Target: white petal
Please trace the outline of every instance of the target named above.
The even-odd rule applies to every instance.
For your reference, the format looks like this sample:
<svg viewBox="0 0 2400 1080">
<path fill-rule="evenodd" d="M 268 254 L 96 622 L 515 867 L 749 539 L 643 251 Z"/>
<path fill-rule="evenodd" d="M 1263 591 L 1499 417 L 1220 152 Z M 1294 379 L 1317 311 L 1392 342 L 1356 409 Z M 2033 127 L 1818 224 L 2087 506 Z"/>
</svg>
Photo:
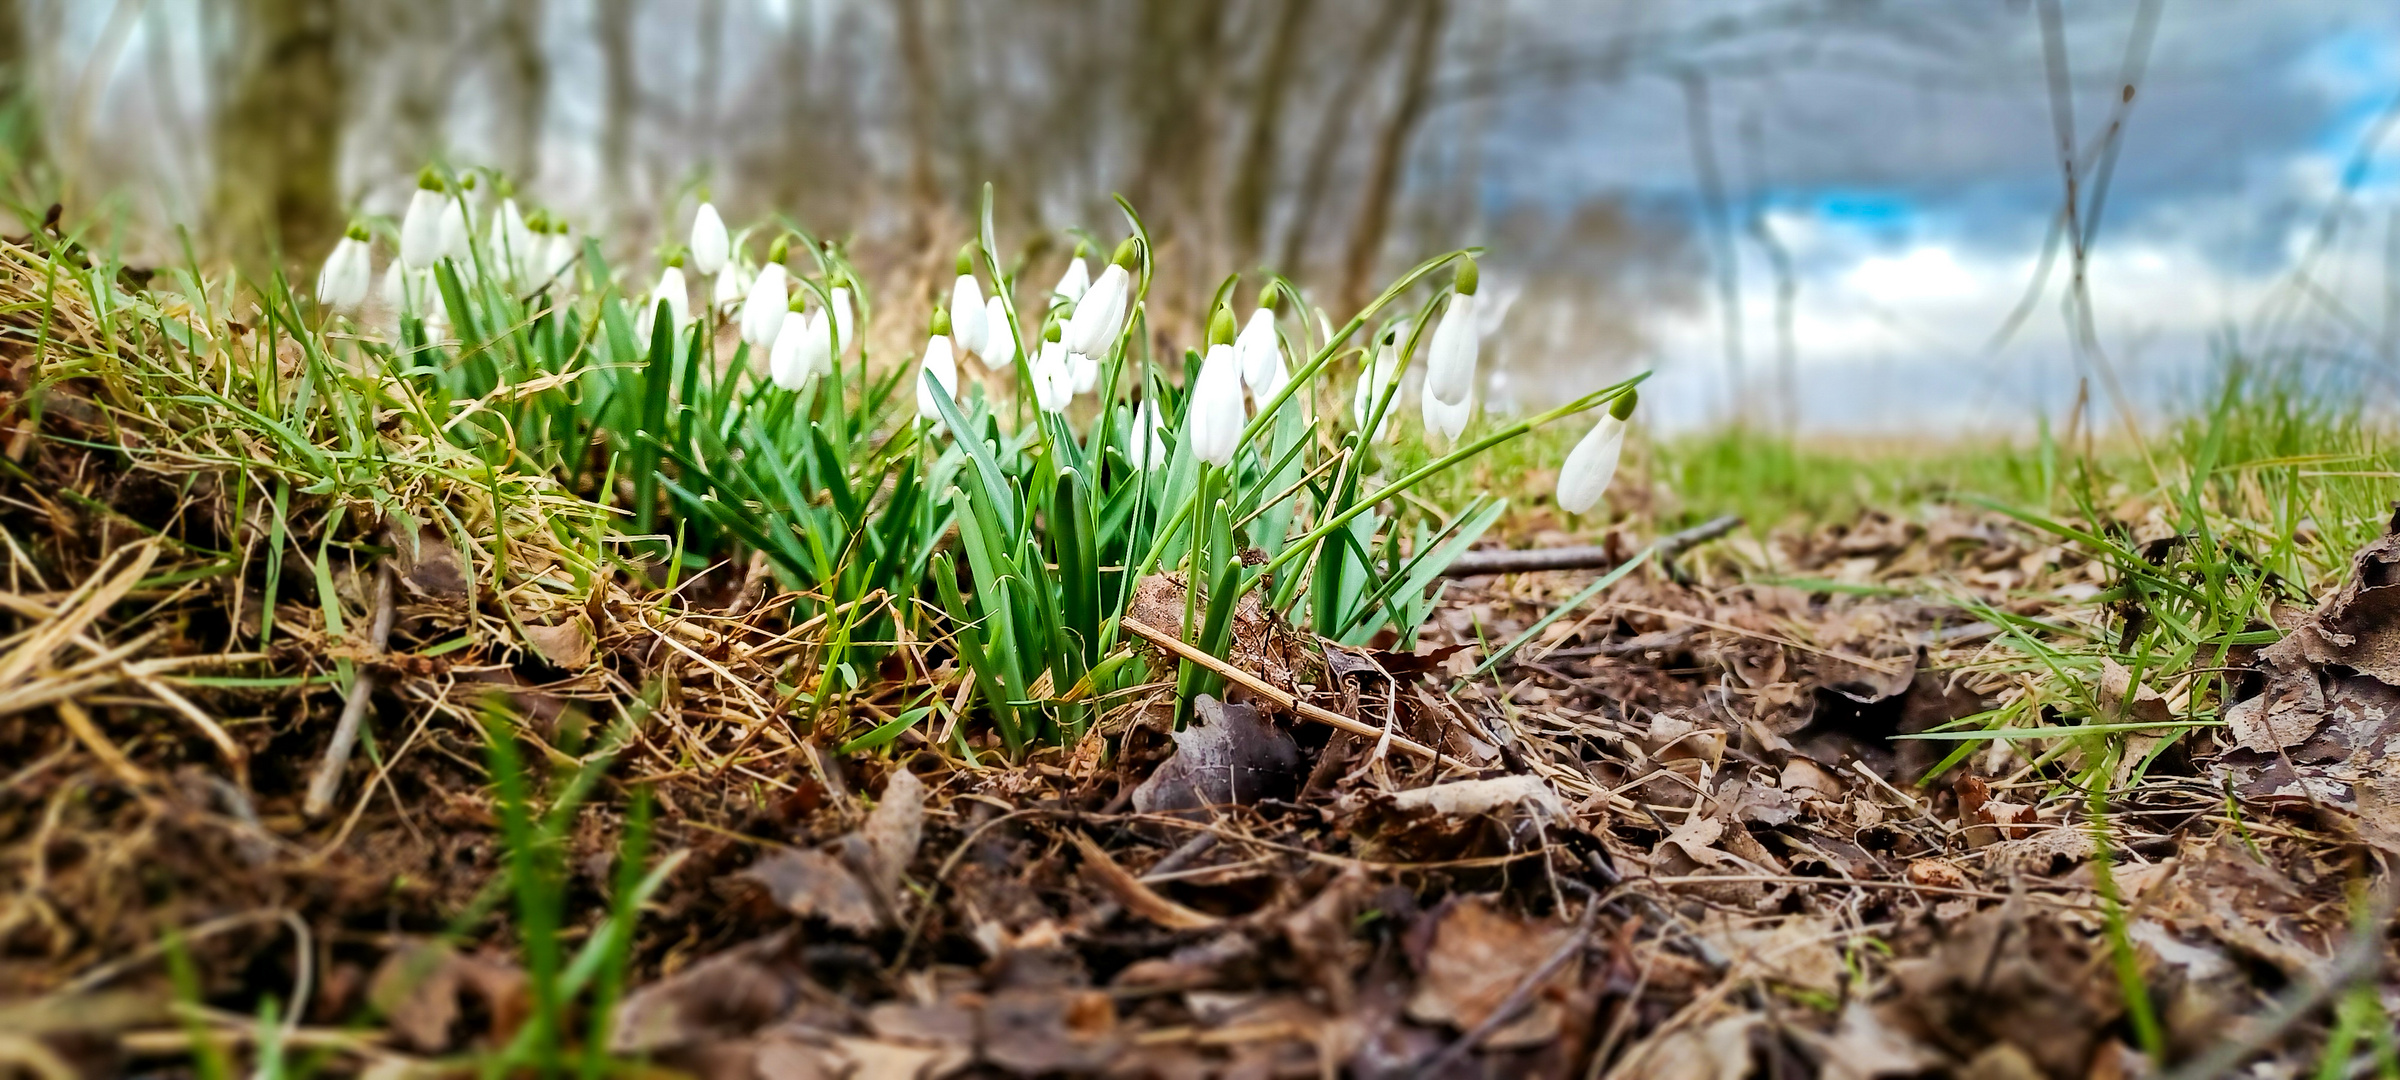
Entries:
<svg viewBox="0 0 2400 1080">
<path fill-rule="evenodd" d="M 835 349 L 837 353 L 846 349 L 852 339 L 853 327 L 853 307 L 850 291 L 847 287 L 837 286 L 829 290 L 829 305 L 835 331 Z"/>
<path fill-rule="evenodd" d="M 1127 307 L 1130 278 L 1125 268 L 1111 263 L 1078 303 L 1070 319 L 1063 338 L 1071 351 L 1097 359 L 1107 356 L 1120 334 Z"/>
<path fill-rule="evenodd" d="M 1439 432 L 1446 441 L 1455 443 L 1471 418 L 1474 407 L 1473 398 L 1455 404 L 1445 403 L 1429 391 L 1420 394 L 1424 424 L 1428 433 Z"/>
<path fill-rule="evenodd" d="M 780 263 L 769 263 L 761 269 L 749 288 L 739 318 L 741 337 L 755 346 L 768 345 L 779 335 L 788 312 L 787 274 Z"/>
<path fill-rule="evenodd" d="M 769 350 L 769 373 L 774 384 L 783 389 L 797 391 L 805 385 L 808 373 L 800 355 L 811 328 L 811 320 L 805 313 L 787 310 L 783 312 Z"/>
<path fill-rule="evenodd" d="M 917 411 L 920 418 L 941 426 L 943 419 L 935 395 L 937 386 L 955 400 L 957 376 L 951 338 L 935 335 L 930 338 L 925 348 L 916 389 Z"/>
<path fill-rule="evenodd" d="M 446 199 L 443 204 L 439 220 L 440 254 L 460 264 L 462 273 L 468 270 L 472 255 L 470 232 L 462 201 L 457 199 Z"/>
<path fill-rule="evenodd" d="M 1280 388 L 1283 365 L 1273 312 L 1263 307 L 1255 311 L 1235 341 L 1235 349 L 1241 361 L 1241 374 L 1244 383 L 1263 399 Z"/>
<path fill-rule="evenodd" d="M 979 351 L 984 355 L 987 365 L 997 368 L 1014 364 L 1020 359 L 1021 353 L 1007 304 L 996 292 L 986 302 L 983 324 L 983 348 Z"/>
<path fill-rule="evenodd" d="M 983 353 L 986 342 L 986 308 L 978 281 L 969 273 L 955 278 L 951 299 L 950 314 L 952 326 L 952 337 L 958 350 L 979 355 Z"/>
<path fill-rule="evenodd" d="M 1560 468 L 1556 497 L 1558 506 L 1567 513 L 1582 514 L 1596 505 L 1612 480 L 1624 442 L 1627 426 L 1624 421 L 1608 415 L 1604 415 L 1573 449 Z"/>
<path fill-rule="evenodd" d="M 1099 363 L 1090 357 L 1080 353 L 1071 353 L 1069 357 L 1069 369 L 1073 393 L 1080 395 L 1093 392 L 1097 386 L 1099 371 Z"/>
<path fill-rule="evenodd" d="M 1187 411 L 1187 422 L 1194 454 L 1201 459 L 1219 467 L 1229 464 L 1237 450 L 1246 415 L 1243 403 L 1239 361 L 1231 344 L 1212 346 L 1196 379 Z"/>
<path fill-rule="evenodd" d="M 1475 296 L 1460 295 L 1454 297 L 1442 321 L 1437 327 L 1430 343 L 1426 387 L 1426 392 L 1446 405 L 1457 405 L 1466 401 L 1472 389 L 1478 357 L 1478 337 Z"/>
<path fill-rule="evenodd" d="M 441 221 L 446 200 L 442 193 L 418 187 L 414 192 L 403 219 L 401 228 L 400 259 L 410 270 L 429 269 L 441 255 L 442 241 Z"/>
<path fill-rule="evenodd" d="M 1054 294 L 1070 302 L 1079 300 L 1087 291 L 1091 282 L 1084 260 L 1079 257 L 1071 257 L 1054 290 Z"/>
<path fill-rule="evenodd" d="M 725 265 L 730 251 L 730 241 L 725 225 L 713 204 L 703 202 L 696 212 L 690 239 L 690 253 L 692 269 L 703 276 L 713 276 Z"/>
</svg>

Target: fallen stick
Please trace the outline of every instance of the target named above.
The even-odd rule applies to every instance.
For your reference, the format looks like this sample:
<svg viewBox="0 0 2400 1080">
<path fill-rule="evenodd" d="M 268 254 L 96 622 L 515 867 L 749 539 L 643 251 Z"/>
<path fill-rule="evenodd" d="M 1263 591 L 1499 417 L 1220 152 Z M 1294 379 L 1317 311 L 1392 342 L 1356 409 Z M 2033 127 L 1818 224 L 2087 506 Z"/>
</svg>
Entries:
<svg viewBox="0 0 2400 1080">
<path fill-rule="evenodd" d="M 1194 663 L 1207 668 L 1257 695 L 1301 716 L 1368 739 L 1387 739 L 1390 747 L 1423 759 L 1463 768 L 1472 766 L 1406 737 L 1300 700 L 1251 674 L 1184 641 L 1179 636 L 1149 626 L 1129 616 L 1122 619 L 1121 625 L 1127 630 Z"/>
<path fill-rule="evenodd" d="M 365 662 L 385 653 L 396 616 L 393 573 L 387 564 L 378 571 L 375 595 L 375 610 L 369 632 L 368 657 L 362 657 L 337 726 L 310 781 L 303 804 L 304 816 L 312 820 L 321 818 L 331 809 L 378 681 Z"/>
<path fill-rule="evenodd" d="M 1594 569 L 1616 565 L 1620 560 L 1605 546 L 1576 546 L 1570 547 L 1524 550 L 1500 549 L 1465 552 L 1442 571 L 1442 576 L 1454 578 L 1559 570 Z M 1744 519 L 1736 515 L 1725 515 L 1659 539 L 1654 546 L 1655 554 L 1663 563 L 1702 543 L 1719 538 L 1744 524 Z"/>
</svg>

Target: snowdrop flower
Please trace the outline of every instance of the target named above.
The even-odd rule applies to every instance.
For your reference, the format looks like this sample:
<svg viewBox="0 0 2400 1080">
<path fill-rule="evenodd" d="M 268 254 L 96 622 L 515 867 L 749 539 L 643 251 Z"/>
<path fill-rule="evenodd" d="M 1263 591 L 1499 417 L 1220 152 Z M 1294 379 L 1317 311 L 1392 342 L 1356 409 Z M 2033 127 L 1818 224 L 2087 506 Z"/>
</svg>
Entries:
<svg viewBox="0 0 2400 1080">
<path fill-rule="evenodd" d="M 1262 296 L 1262 303 L 1244 326 L 1234 343 L 1242 380 L 1262 405 L 1279 393 L 1289 377 L 1283 361 L 1275 324 L 1274 292 Z"/>
<path fill-rule="evenodd" d="M 1083 354 L 1069 352 L 1068 357 L 1068 367 L 1073 394 L 1081 395 L 1094 392 L 1097 388 L 1099 372 L 1099 365 L 1097 361 Z"/>
<path fill-rule="evenodd" d="M 986 305 L 977 280 L 973 274 L 974 243 L 970 243 L 962 248 L 956 260 L 956 276 L 951 295 L 950 305 L 953 341 L 959 351 L 981 355 L 987 343 Z"/>
<path fill-rule="evenodd" d="M 575 264 L 580 256 L 579 246 L 570 237 L 568 228 L 564 220 L 553 220 L 540 264 L 540 275 L 544 282 L 554 282 L 561 293 L 570 289 L 576 284 Z"/>
<path fill-rule="evenodd" d="M 1456 443 L 1472 416 L 1475 402 L 1471 393 L 1466 401 L 1453 404 L 1443 402 L 1428 388 L 1420 394 L 1424 427 L 1429 434 L 1438 431 L 1447 443 Z"/>
<path fill-rule="evenodd" d="M 1247 417 L 1244 405 L 1240 363 L 1232 343 L 1234 332 L 1231 314 L 1221 307 L 1211 321 L 1210 346 L 1194 384 L 1187 410 L 1187 424 L 1193 452 L 1200 459 L 1221 468 L 1232 462 Z"/>
<path fill-rule="evenodd" d="M 1442 321 L 1435 330 L 1430 342 L 1425 393 L 1448 406 L 1463 406 L 1470 397 L 1477 365 L 1479 342 L 1476 293 L 1478 270 L 1471 256 L 1461 262 L 1455 274 L 1454 295 Z"/>
<path fill-rule="evenodd" d="M 1129 435 L 1128 453 L 1131 465 L 1138 470 L 1146 470 L 1162 467 L 1167 464 L 1166 449 L 1161 433 L 1162 427 L 1157 413 L 1150 400 L 1144 399 L 1133 415 L 1132 431 Z"/>
<path fill-rule="evenodd" d="M 418 182 L 402 220 L 400 240 L 400 258 L 411 271 L 429 269 L 444 253 L 443 222 L 446 207 L 453 204 L 445 197 L 442 179 L 429 165 L 419 173 Z"/>
<path fill-rule="evenodd" d="M 780 337 L 789 312 L 788 279 L 784 264 L 788 251 L 785 239 L 778 238 L 770 248 L 768 259 L 750 285 L 743 301 L 739 321 L 740 337 L 755 347 L 766 347 Z"/>
<path fill-rule="evenodd" d="M 998 368 L 1018 363 L 1022 356 L 1021 347 L 1011 320 L 1009 308 L 1001 296 L 996 293 L 987 300 L 983 319 L 984 337 L 982 353 L 988 366 Z"/>
<path fill-rule="evenodd" d="M 1106 357 L 1121 332 L 1128 308 L 1132 283 L 1129 269 L 1134 260 L 1136 251 L 1134 241 L 1129 237 L 1117 250 L 1111 262 L 1078 302 L 1069 320 L 1064 340 L 1071 352 L 1097 361 Z"/>
<path fill-rule="evenodd" d="M 1071 402 L 1075 392 L 1069 358 L 1063 343 L 1054 335 L 1044 340 L 1029 372 L 1038 407 L 1045 412 L 1062 414 Z M 1058 331 L 1053 327 L 1051 333 L 1055 335 Z"/>
<path fill-rule="evenodd" d="M 1089 288 L 1090 280 L 1084 258 L 1088 250 L 1087 245 L 1079 241 L 1066 267 L 1054 289 L 1053 304 L 1061 301 L 1072 303 L 1080 300 Z"/>
<path fill-rule="evenodd" d="M 714 276 L 725 266 L 730 252 L 730 240 L 724 223 L 713 204 L 704 198 L 696 212 L 690 236 L 691 268 L 701 276 Z"/>
<path fill-rule="evenodd" d="M 845 284 L 837 284 L 829 290 L 828 303 L 833 329 L 833 349 L 836 354 L 846 350 L 853 337 L 853 306 L 850 288 Z"/>
<path fill-rule="evenodd" d="M 365 300 L 372 282 L 368 236 L 363 226 L 353 224 L 336 244 L 323 265 L 317 283 L 317 299 L 320 306 L 330 311 L 352 311 Z"/>
<path fill-rule="evenodd" d="M 643 311 L 642 325 L 645 329 L 655 323 L 657 310 L 662 305 L 671 313 L 671 326 L 679 330 L 690 322 L 688 287 L 682 269 L 683 259 L 680 254 L 669 257 Z"/>
<path fill-rule="evenodd" d="M 498 212 L 492 216 L 487 246 L 501 278 L 513 287 L 531 278 L 536 265 L 537 243 L 535 235 L 513 197 L 504 197 Z"/>
<path fill-rule="evenodd" d="M 388 265 L 382 281 L 380 292 L 382 302 L 396 314 L 410 309 L 413 297 L 409 270 L 404 260 L 395 258 Z"/>
<path fill-rule="evenodd" d="M 784 309 L 770 348 L 769 371 L 772 381 L 782 389 L 796 391 L 802 389 L 814 372 L 814 365 L 809 354 L 809 341 L 824 336 L 820 320 L 794 307 Z"/>
<path fill-rule="evenodd" d="M 716 277 L 711 292 L 711 307 L 721 314 L 731 314 L 745 301 L 750 283 L 739 263 L 728 263 Z"/>
<path fill-rule="evenodd" d="M 1636 392 L 1629 390 L 1614 401 L 1607 412 L 1571 451 L 1561 467 L 1557 482 L 1556 501 L 1561 510 L 1574 514 L 1584 513 L 1597 504 L 1612 479 L 1618 463 L 1627 429 L 1627 421 L 1637 401 Z"/>
<path fill-rule="evenodd" d="M 1363 367 L 1355 390 L 1353 408 L 1354 426 L 1362 430 L 1397 376 L 1400 364 L 1398 353 L 1398 332 L 1397 328 L 1386 332 L 1380 340 L 1372 360 Z M 1375 441 L 1382 441 L 1389 436 L 1392 410 L 1386 407 L 1371 437 Z"/>
<path fill-rule="evenodd" d="M 952 349 L 953 339 L 951 320 L 945 312 L 937 307 L 923 355 L 916 388 L 917 411 L 919 418 L 932 424 L 938 432 L 946 426 L 935 394 L 947 394 L 954 402 L 956 395 L 957 369 Z"/>
<path fill-rule="evenodd" d="M 470 225 L 466 216 L 463 197 L 444 200 L 439 220 L 440 256 L 458 263 L 462 273 L 468 270 L 472 255 Z"/>
</svg>

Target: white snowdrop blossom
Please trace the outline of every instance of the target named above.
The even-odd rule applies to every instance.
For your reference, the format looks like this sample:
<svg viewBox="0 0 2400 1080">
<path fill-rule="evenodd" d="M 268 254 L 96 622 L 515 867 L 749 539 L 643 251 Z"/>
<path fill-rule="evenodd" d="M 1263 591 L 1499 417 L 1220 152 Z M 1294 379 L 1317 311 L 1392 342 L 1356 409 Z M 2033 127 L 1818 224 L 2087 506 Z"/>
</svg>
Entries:
<svg viewBox="0 0 2400 1080">
<path fill-rule="evenodd" d="M 539 262 L 539 242 L 513 198 L 505 198 L 491 222 L 487 244 L 491 258 L 497 261 L 503 279 L 513 287 L 528 282 L 535 276 Z"/>
<path fill-rule="evenodd" d="M 1095 392 L 1097 386 L 1100 369 L 1098 361 L 1084 354 L 1069 352 L 1068 357 L 1068 367 L 1072 393 L 1079 395 Z"/>
<path fill-rule="evenodd" d="M 962 251 L 958 261 L 959 274 L 954 281 L 949 307 L 952 323 L 952 337 L 958 351 L 982 355 L 986 345 L 986 305 L 977 280 L 972 274 L 970 257 Z"/>
<path fill-rule="evenodd" d="M 1435 329 L 1429 344 L 1425 392 L 1446 405 L 1461 405 L 1470 397 L 1476 373 L 1480 334 L 1476 293 L 1478 271 L 1472 258 L 1463 261 L 1456 274 L 1455 292 L 1442 321 Z"/>
<path fill-rule="evenodd" d="M 983 356 L 988 367 L 999 368 L 1017 363 L 1022 357 L 1020 342 L 1011 323 L 1009 307 L 1001 296 L 996 293 L 987 300 L 983 318 L 983 343 L 979 353 Z"/>
<path fill-rule="evenodd" d="M 440 256 L 457 262 L 462 273 L 467 269 L 472 256 L 470 224 L 466 216 L 463 198 L 444 199 L 439 218 L 439 240 Z"/>
<path fill-rule="evenodd" d="M 1387 333 L 1378 346 L 1371 362 L 1363 366 L 1354 394 L 1353 411 L 1354 426 L 1362 430 L 1398 374 L 1399 364 L 1396 330 Z M 1371 437 L 1372 441 L 1383 441 L 1389 436 L 1393 410 L 1386 406 Z"/>
<path fill-rule="evenodd" d="M 1475 402 L 1472 394 L 1465 400 L 1455 404 L 1442 402 L 1429 388 L 1420 393 L 1424 426 L 1428 433 L 1439 432 L 1446 442 L 1455 443 L 1473 415 Z"/>
<path fill-rule="evenodd" d="M 442 222 L 448 202 L 436 179 L 434 187 L 426 187 L 422 179 L 414 192 L 402 220 L 400 238 L 400 260 L 411 270 L 427 270 L 441 257 L 443 246 Z"/>
<path fill-rule="evenodd" d="M 730 313 L 745 301 L 750 282 L 738 263 L 729 263 L 716 275 L 711 292 L 711 307 L 721 313 Z"/>
<path fill-rule="evenodd" d="M 1072 400 L 1075 392 L 1069 358 L 1062 341 L 1043 341 L 1029 372 L 1039 409 L 1051 413 L 1063 413 Z"/>
<path fill-rule="evenodd" d="M 1273 310 L 1263 306 L 1255 310 L 1234 343 L 1243 382 L 1262 405 L 1280 391 L 1288 379 L 1277 335 Z"/>
<path fill-rule="evenodd" d="M 920 419 L 933 424 L 938 431 L 946 427 L 935 394 L 948 394 L 955 402 L 957 373 L 950 335 L 936 332 L 930 336 L 925 347 L 916 388 L 917 413 Z"/>
<path fill-rule="evenodd" d="M 1079 244 L 1077 250 L 1069 260 L 1053 291 L 1055 299 L 1071 303 L 1078 301 L 1084 296 L 1090 285 L 1089 273 L 1083 258 L 1083 248 Z"/>
<path fill-rule="evenodd" d="M 354 225 L 336 244 L 323 265 L 317 283 L 317 300 L 326 310 L 347 312 L 355 310 L 365 299 L 372 284 L 369 244 L 363 229 Z"/>
<path fill-rule="evenodd" d="M 1063 339 L 1071 352 L 1098 360 L 1106 357 L 1121 331 L 1127 310 L 1131 285 L 1130 275 L 1124 266 L 1112 262 L 1085 293 L 1070 316 Z"/>
<path fill-rule="evenodd" d="M 755 347 L 769 346 L 781 335 L 788 313 L 787 274 L 782 262 L 771 259 L 759 271 L 747 290 L 739 318 L 740 337 Z"/>
<path fill-rule="evenodd" d="M 696 212 L 690 236 L 691 269 L 702 276 L 715 276 L 725 265 L 730 253 L 730 239 L 723 220 L 711 202 L 703 201 Z"/>
<path fill-rule="evenodd" d="M 1162 436 L 1162 426 L 1153 404 L 1146 398 L 1134 413 L 1128 448 L 1130 462 L 1135 469 L 1146 471 L 1167 465 L 1166 449 Z"/>
<path fill-rule="evenodd" d="M 1630 391 L 1613 402 L 1610 409 L 1574 447 L 1561 466 L 1557 482 L 1556 501 L 1560 509 L 1569 513 L 1582 514 L 1597 505 L 1612 479 L 1618 464 L 1627 430 L 1627 422 L 1637 398 Z"/>
<path fill-rule="evenodd" d="M 642 326 L 645 330 L 655 322 L 658 307 L 665 306 L 671 314 L 672 326 L 679 330 L 690 323 L 688 287 L 681 266 L 670 264 L 662 269 L 659 279 L 650 294 L 649 301 L 643 308 Z"/>
<path fill-rule="evenodd" d="M 769 350 L 769 375 L 778 388 L 793 391 L 802 389 L 812 375 L 812 366 L 806 354 L 809 339 L 821 335 L 818 319 L 805 312 L 786 308 L 783 312 Z"/>
<path fill-rule="evenodd" d="M 837 354 L 847 349 L 853 334 L 853 306 L 850 289 L 844 285 L 837 285 L 829 290 L 828 302 L 834 333 L 833 338 L 834 350 Z"/>
<path fill-rule="evenodd" d="M 396 258 L 389 263 L 383 278 L 380 291 L 382 301 L 394 314 L 411 310 L 414 296 L 411 286 L 411 273 L 404 260 Z"/>
<path fill-rule="evenodd" d="M 1202 460 L 1221 468 L 1229 464 L 1238 448 L 1241 434 L 1247 418 L 1238 358 L 1231 343 L 1211 345 L 1195 381 L 1187 411 L 1187 424 L 1194 454 Z"/>
</svg>

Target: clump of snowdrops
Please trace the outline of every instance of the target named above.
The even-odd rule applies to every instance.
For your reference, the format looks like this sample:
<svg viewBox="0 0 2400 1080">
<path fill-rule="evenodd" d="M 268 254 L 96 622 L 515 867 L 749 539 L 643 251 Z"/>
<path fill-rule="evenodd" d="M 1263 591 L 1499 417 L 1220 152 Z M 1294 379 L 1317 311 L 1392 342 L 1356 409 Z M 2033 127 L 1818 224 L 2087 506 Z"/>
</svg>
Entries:
<svg viewBox="0 0 2400 1080">
<path fill-rule="evenodd" d="M 796 618 L 819 619 L 826 646 L 790 673 L 789 701 L 853 750 L 889 742 L 934 712 L 933 697 L 874 725 L 850 720 L 863 669 L 898 641 L 939 641 L 973 677 L 977 706 L 1005 754 L 1080 735 L 1109 701 L 1145 680 L 1121 623 L 1139 581 L 1161 573 L 1185 585 L 1184 637 L 1218 656 L 1227 654 L 1235 605 L 1247 595 L 1327 638 L 1358 643 L 1387 628 L 1409 641 L 1438 598 L 1440 572 L 1499 517 L 1505 501 L 1488 495 L 1443 514 L 1400 498 L 1428 478 L 1542 426 L 1606 406 L 1559 470 L 1558 505 L 1576 514 L 1596 506 L 1616 467 L 1638 376 L 1531 417 L 1473 423 L 1481 338 L 1474 253 L 1457 251 L 1420 263 L 1340 325 L 1287 278 L 1226 279 L 1209 305 L 1205 338 L 1176 353 L 1154 349 L 1146 301 L 1153 283 L 1152 245 L 1137 214 L 1122 206 L 1127 233 L 1102 260 L 1082 242 L 1050 286 L 1029 285 L 991 226 L 988 188 L 979 234 L 959 249 L 947 298 L 916 315 L 927 335 L 916 355 L 889 362 L 870 354 L 866 289 L 840 248 L 779 217 L 734 233 L 703 193 L 695 193 L 686 243 L 660 253 L 646 292 L 628 289 L 593 237 L 578 244 L 562 217 L 523 211 L 502 179 L 426 169 L 401 220 L 355 224 L 323 265 L 316 297 L 395 400 L 439 417 L 428 427 L 497 464 L 540 470 L 623 514 L 624 527 L 592 543 L 620 554 L 635 573 L 675 576 L 760 553 L 798 599 Z M 1422 365 L 1423 435 L 1448 449 L 1404 473 L 1386 466 L 1405 374 Z M 1183 699 L 1214 688 L 1212 673 L 1187 663 L 1177 676 Z M 387 255 L 378 313 L 367 305 L 376 255 Z M 956 750 L 974 755 L 968 724 L 951 724 Z"/>
</svg>

